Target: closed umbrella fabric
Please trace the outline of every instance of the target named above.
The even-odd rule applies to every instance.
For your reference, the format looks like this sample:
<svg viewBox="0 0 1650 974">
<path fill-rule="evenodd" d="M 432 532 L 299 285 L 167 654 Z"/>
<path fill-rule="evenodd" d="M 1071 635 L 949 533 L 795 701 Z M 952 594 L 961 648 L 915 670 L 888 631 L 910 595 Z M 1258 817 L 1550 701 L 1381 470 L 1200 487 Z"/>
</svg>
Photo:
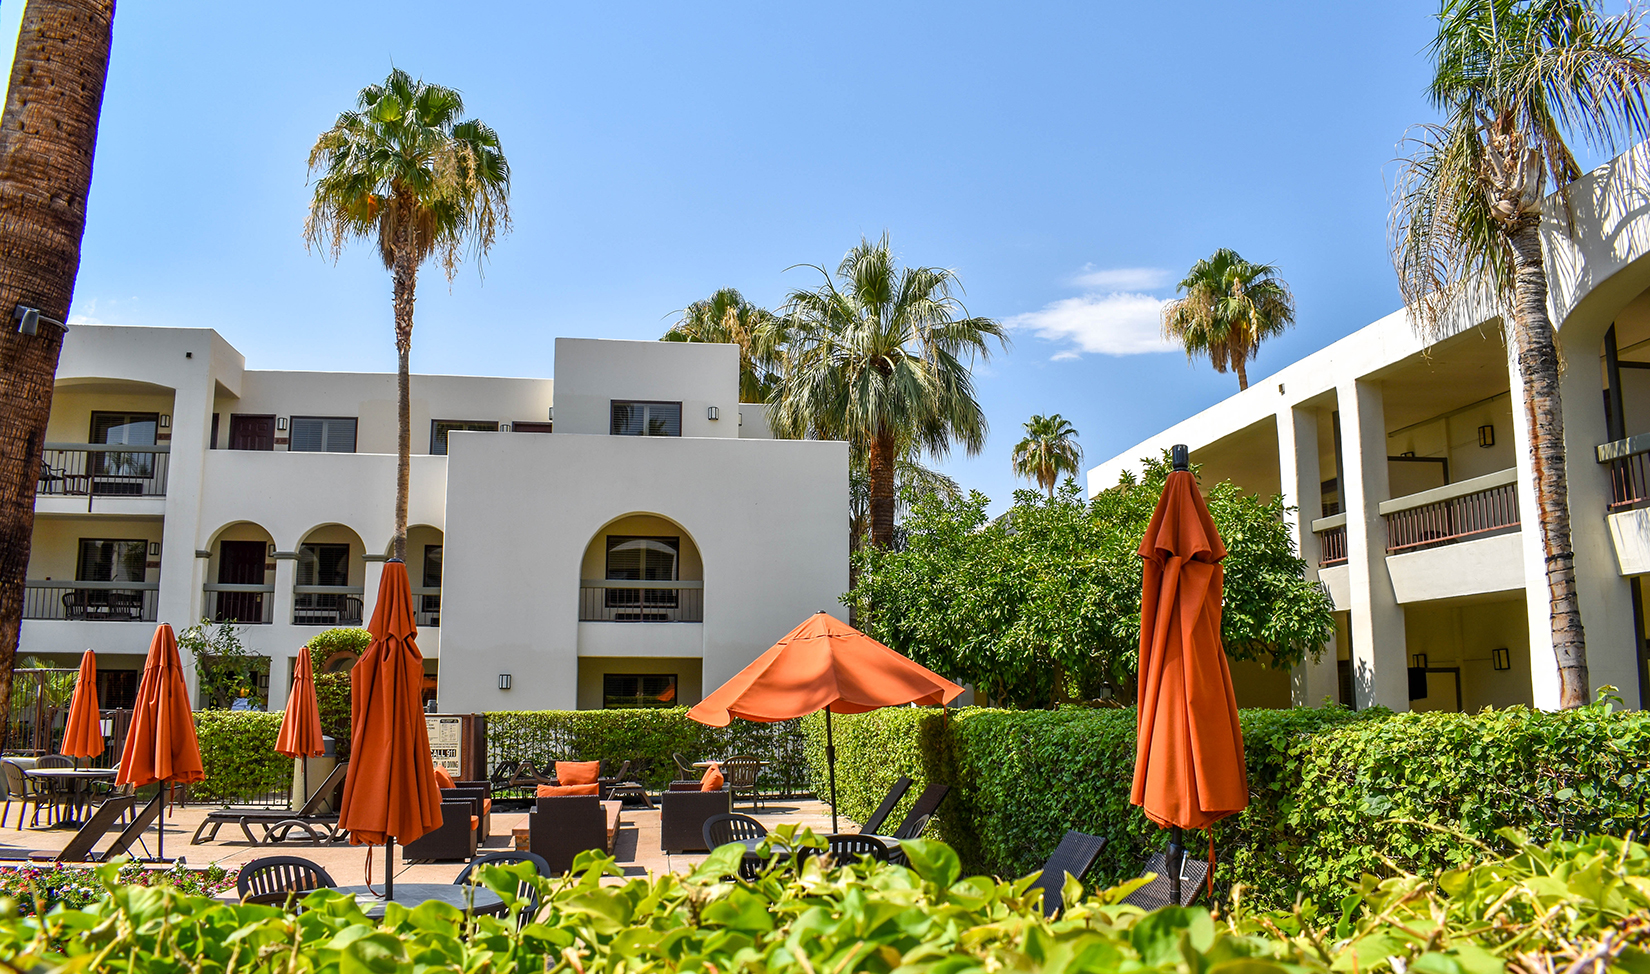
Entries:
<svg viewBox="0 0 1650 974">
<path fill-rule="evenodd" d="M 320 755 L 324 753 L 323 733 L 320 721 L 310 651 L 306 646 L 299 653 L 293 681 L 274 749 L 282 755 L 293 758 Z"/>
<path fill-rule="evenodd" d="M 105 748 L 101 727 L 99 705 L 96 683 L 96 665 L 94 651 L 87 649 L 83 655 L 68 714 L 61 754 L 75 758 L 95 758 L 102 754 Z"/>
<path fill-rule="evenodd" d="M 115 783 L 139 786 L 160 782 L 179 784 L 202 781 L 204 774 L 188 693 L 174 633 L 170 624 L 162 623 L 158 627 L 151 643 Z"/>
<path fill-rule="evenodd" d="M 1190 472 L 1178 470 L 1170 474 L 1139 551 L 1144 560 L 1138 701 L 1138 749 L 1131 799 L 1153 821 L 1164 827 L 1203 828 L 1248 806 L 1248 792 L 1242 735 L 1227 661 L 1220 635 L 1225 548 Z"/>
<path fill-rule="evenodd" d="M 385 564 L 380 590 L 369 629 L 373 641 L 352 670 L 352 757 L 346 775 L 340 813 L 340 827 L 349 830 L 351 844 L 380 844 L 395 838 L 405 845 L 442 824 L 441 799 L 432 761 L 421 698 L 424 676 L 423 661 L 415 642 L 416 628 L 405 564 L 393 560 Z"/>
</svg>

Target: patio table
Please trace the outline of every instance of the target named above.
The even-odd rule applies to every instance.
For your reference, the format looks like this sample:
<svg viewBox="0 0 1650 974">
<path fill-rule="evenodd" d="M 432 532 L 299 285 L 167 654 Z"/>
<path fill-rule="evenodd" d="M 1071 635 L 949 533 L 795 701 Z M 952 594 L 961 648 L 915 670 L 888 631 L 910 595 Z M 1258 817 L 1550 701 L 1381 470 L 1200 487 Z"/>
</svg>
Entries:
<svg viewBox="0 0 1650 974">
<path fill-rule="evenodd" d="M 81 823 L 80 811 L 86 806 L 83 800 L 88 781 L 113 780 L 117 774 L 117 770 L 112 768 L 91 768 L 85 769 L 63 768 L 23 769 L 25 776 L 53 781 L 54 788 L 59 781 L 67 786 L 64 794 L 71 800 L 67 807 L 72 813 L 50 827 L 78 828 Z"/>
<path fill-rule="evenodd" d="M 425 902 L 444 902 L 463 911 L 470 905 L 475 915 L 499 915 L 506 912 L 505 904 L 497 894 L 485 887 L 465 885 L 396 882 L 393 901 L 411 909 Z M 370 918 L 383 918 L 386 903 L 381 897 L 381 886 L 377 894 L 365 886 L 338 887 L 336 891 L 354 896 L 365 915 Z"/>
</svg>

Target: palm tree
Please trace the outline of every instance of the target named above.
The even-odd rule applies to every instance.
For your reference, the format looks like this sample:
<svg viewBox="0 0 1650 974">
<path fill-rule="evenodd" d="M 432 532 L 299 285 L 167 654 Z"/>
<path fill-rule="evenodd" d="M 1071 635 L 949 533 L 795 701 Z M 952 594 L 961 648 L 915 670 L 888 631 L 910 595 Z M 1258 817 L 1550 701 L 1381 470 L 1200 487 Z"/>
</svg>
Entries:
<svg viewBox="0 0 1650 974">
<path fill-rule="evenodd" d="M 307 246 L 328 246 L 336 261 L 346 240 L 375 237 L 384 266 L 392 272 L 396 346 L 398 353 L 398 472 L 393 547 L 395 558 L 405 558 L 411 435 L 410 418 L 409 360 L 418 267 L 435 255 L 451 281 L 465 247 L 483 260 L 499 232 L 508 232 L 509 168 L 494 130 L 478 120 L 461 120 L 463 105 L 459 91 L 416 80 L 400 69 L 393 69 L 384 83 L 360 89 L 356 110 L 341 113 L 333 126 L 319 136 L 309 156 L 310 173 L 319 172 L 304 233 Z"/>
<path fill-rule="evenodd" d="M 1559 671 L 1561 706 L 1585 705 L 1589 692 L 1585 644 L 1576 588 L 1570 531 L 1558 354 L 1547 306 L 1547 281 L 1540 230 L 1550 179 L 1568 213 L 1567 185 L 1582 173 L 1565 139 L 1566 131 L 1611 154 L 1650 135 L 1646 90 L 1650 67 L 1637 11 L 1603 18 L 1590 0 L 1445 0 L 1432 48 L 1436 70 L 1428 94 L 1444 121 L 1419 127 L 1409 138 L 1394 196 L 1391 243 L 1401 290 L 1419 331 L 1436 338 L 1450 331 L 1451 311 L 1463 297 L 1487 298 L 1504 306 L 1531 423 L 1530 446 L 1547 571 L 1553 645 Z"/>
<path fill-rule="evenodd" d="M 1059 413 L 1050 416 L 1034 415 L 1025 425 L 1027 435 L 1013 448 L 1012 463 L 1016 475 L 1032 480 L 1047 490 L 1051 501 L 1057 481 L 1062 473 L 1072 476 L 1078 475 L 1082 452 L 1076 442 L 1077 432 Z"/>
<path fill-rule="evenodd" d="M 741 351 L 740 402 L 766 403 L 776 383 L 780 366 L 780 347 L 783 342 L 783 322 L 778 316 L 749 302 L 735 288 L 721 288 L 707 299 L 694 302 L 680 312 L 681 318 L 661 337 L 663 341 L 737 344 Z"/>
<path fill-rule="evenodd" d="M 68 317 L 78 268 L 101 104 L 111 47 L 115 0 L 29 0 L 24 9 L 0 130 L 0 219 L 5 227 L 5 245 L 0 252 L 0 360 L 0 729 L 8 725 L 12 676 L 24 605 L 24 581 L 31 550 L 35 496 L 64 330 L 59 323 Z M 12 318 L 19 305 L 39 310 L 40 319 L 29 335 Z"/>
<path fill-rule="evenodd" d="M 1162 311 L 1163 334 L 1183 345 L 1189 358 L 1199 353 L 1206 354 L 1217 373 L 1236 372 L 1241 390 L 1248 388 L 1246 364 L 1256 356 L 1260 343 L 1294 325 L 1294 299 L 1287 285 L 1277 277 L 1276 265 L 1251 263 L 1229 248 L 1221 248 L 1208 258 L 1198 261 L 1177 287 L 1182 297 L 1166 303 Z"/>
<path fill-rule="evenodd" d="M 974 393 L 969 365 L 975 357 L 988 360 L 990 339 L 1007 346 L 1005 328 L 992 318 L 970 317 L 952 291 L 958 286 L 955 274 L 944 268 L 899 267 L 886 233 L 877 243 L 863 240 L 844 257 L 834 274 L 813 264 L 825 279 L 817 289 L 793 291 L 785 307 L 791 329 L 784 368 L 769 416 L 776 435 L 848 440 L 851 450 L 863 454 L 866 471 L 871 544 L 887 549 L 894 537 L 896 467 L 899 460 L 923 453 L 942 458 L 956 441 L 972 456 L 983 448 L 988 424 Z"/>
</svg>

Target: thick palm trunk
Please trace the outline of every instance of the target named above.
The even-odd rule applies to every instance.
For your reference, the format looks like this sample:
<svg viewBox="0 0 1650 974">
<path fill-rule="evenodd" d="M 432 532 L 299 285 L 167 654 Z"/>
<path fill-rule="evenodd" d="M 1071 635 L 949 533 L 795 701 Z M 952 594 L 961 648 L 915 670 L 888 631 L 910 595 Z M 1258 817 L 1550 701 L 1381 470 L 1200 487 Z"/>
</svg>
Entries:
<svg viewBox="0 0 1650 974">
<path fill-rule="evenodd" d="M 869 514 L 871 530 L 871 545 L 884 551 L 893 545 L 895 498 L 895 461 L 896 445 L 894 431 L 885 428 L 879 430 L 868 446 Z"/>
<path fill-rule="evenodd" d="M 413 322 L 417 269 L 408 221 L 403 220 L 399 229 L 395 263 L 393 270 L 396 341 L 398 356 L 397 388 L 398 398 L 398 457 L 394 531 L 392 542 L 393 557 L 405 561 L 410 478 L 410 350 Z"/>
<path fill-rule="evenodd" d="M 29 0 L 23 15 L 0 131 L 0 728 L 8 725 L 13 665 L 18 645 L 34 519 L 34 498 L 64 330 L 42 322 L 35 336 L 19 335 L 12 310 L 19 304 L 37 308 L 48 318 L 66 319 L 77 273 L 99 116 L 112 38 L 113 0 Z"/>
<path fill-rule="evenodd" d="M 1530 447 L 1547 578 L 1553 647 L 1560 676 L 1560 705 L 1567 709 L 1587 704 L 1590 690 L 1583 629 L 1576 586 L 1568 504 L 1559 367 L 1554 334 L 1547 312 L 1547 286 L 1537 219 L 1529 218 L 1509 236 L 1514 256 L 1515 283 L 1512 327 L 1531 438 Z"/>
</svg>

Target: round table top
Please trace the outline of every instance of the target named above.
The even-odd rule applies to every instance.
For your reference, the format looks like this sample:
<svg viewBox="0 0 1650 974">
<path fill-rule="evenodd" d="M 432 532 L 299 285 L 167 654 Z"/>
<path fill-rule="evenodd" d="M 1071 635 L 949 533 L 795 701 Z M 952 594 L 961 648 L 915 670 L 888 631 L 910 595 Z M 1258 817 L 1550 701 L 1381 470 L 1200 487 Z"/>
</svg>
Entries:
<svg viewBox="0 0 1650 974">
<path fill-rule="evenodd" d="M 25 775 L 39 777 L 86 778 L 114 778 L 117 774 L 117 769 L 109 768 L 35 768 L 23 770 Z"/>
<path fill-rule="evenodd" d="M 719 766 L 726 763 L 727 759 L 722 760 L 693 762 L 692 766 L 696 768 L 708 768 L 714 765 Z M 762 767 L 768 766 L 771 762 L 764 760 L 759 760 L 755 763 Z"/>
<path fill-rule="evenodd" d="M 397 882 L 394 886 L 394 901 L 411 909 L 425 902 L 437 901 L 447 903 L 461 910 L 471 907 L 476 915 L 494 915 L 506 912 L 504 902 L 497 894 L 483 886 L 423 883 L 407 883 Z M 377 887 L 377 894 L 365 886 L 337 887 L 338 892 L 355 896 L 363 913 L 370 918 L 378 918 L 384 915 L 385 901 L 381 898 L 382 886 Z"/>
</svg>

